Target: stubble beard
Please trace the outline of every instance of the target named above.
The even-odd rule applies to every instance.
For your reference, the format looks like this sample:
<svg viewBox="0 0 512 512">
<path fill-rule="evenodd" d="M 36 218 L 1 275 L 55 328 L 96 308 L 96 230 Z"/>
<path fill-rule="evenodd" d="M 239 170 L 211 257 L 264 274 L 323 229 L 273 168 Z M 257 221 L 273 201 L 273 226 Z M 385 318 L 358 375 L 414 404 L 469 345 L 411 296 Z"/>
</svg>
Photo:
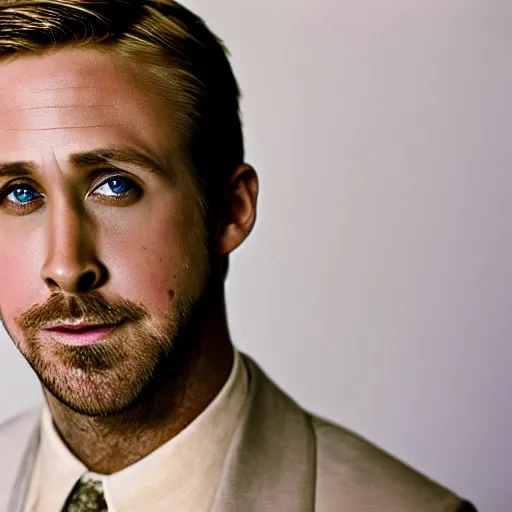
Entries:
<svg viewBox="0 0 512 512">
<path fill-rule="evenodd" d="M 82 346 L 68 346 L 51 339 L 40 340 L 38 325 L 44 320 L 40 314 L 35 325 L 30 325 L 32 319 L 38 315 L 33 312 L 21 320 L 25 336 L 21 339 L 13 339 L 22 354 L 36 373 L 45 390 L 61 403 L 73 411 L 87 416 L 102 417 L 114 415 L 134 408 L 157 385 L 156 381 L 165 373 L 167 378 L 172 379 L 184 363 L 187 342 L 185 332 L 193 308 L 189 300 L 177 301 L 175 311 L 164 314 L 165 320 L 157 327 L 143 306 L 129 304 L 120 300 L 113 306 L 101 306 L 103 299 L 99 293 L 93 292 L 86 297 L 55 298 L 56 303 L 66 304 L 67 314 L 75 309 L 77 317 L 85 311 L 96 309 L 96 315 L 108 322 L 108 317 L 120 309 L 128 318 L 104 340 L 94 345 Z M 91 303 L 95 303 L 96 307 L 91 309 Z"/>
</svg>

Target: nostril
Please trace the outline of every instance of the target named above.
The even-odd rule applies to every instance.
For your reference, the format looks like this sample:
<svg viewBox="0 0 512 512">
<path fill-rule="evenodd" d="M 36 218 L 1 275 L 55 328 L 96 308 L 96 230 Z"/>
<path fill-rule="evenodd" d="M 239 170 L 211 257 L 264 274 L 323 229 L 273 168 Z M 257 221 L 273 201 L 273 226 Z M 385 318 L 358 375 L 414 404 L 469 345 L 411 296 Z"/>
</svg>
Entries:
<svg viewBox="0 0 512 512">
<path fill-rule="evenodd" d="M 93 271 L 86 271 L 79 279 L 77 285 L 77 292 L 84 292 L 90 290 L 94 288 L 97 280 L 97 274 Z"/>
<path fill-rule="evenodd" d="M 44 281 L 46 281 L 46 284 L 50 291 L 54 292 L 59 290 L 60 288 L 58 284 L 54 279 L 48 278 Z"/>
</svg>

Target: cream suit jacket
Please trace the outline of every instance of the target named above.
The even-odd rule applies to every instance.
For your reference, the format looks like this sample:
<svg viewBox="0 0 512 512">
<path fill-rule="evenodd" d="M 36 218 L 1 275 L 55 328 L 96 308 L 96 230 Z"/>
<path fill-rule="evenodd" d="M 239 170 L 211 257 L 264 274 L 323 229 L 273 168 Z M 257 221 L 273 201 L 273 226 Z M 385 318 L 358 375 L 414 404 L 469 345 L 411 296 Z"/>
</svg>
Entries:
<svg viewBox="0 0 512 512">
<path fill-rule="evenodd" d="M 212 512 L 452 512 L 464 512 L 475 511 L 473 507 L 446 489 L 431 481 L 351 432 L 306 413 L 271 382 L 253 361 L 243 355 L 251 380 L 248 415 L 237 431 L 230 447 Z M 38 447 L 40 410 L 26 413 L 0 426 L 0 512 L 23 512 L 29 482 Z"/>
</svg>

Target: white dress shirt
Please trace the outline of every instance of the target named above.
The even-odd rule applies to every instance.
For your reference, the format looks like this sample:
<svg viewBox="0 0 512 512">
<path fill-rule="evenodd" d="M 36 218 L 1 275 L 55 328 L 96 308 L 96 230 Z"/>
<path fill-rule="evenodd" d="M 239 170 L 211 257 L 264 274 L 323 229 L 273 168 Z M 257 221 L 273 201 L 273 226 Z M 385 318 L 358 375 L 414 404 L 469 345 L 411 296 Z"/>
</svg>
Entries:
<svg viewBox="0 0 512 512">
<path fill-rule="evenodd" d="M 92 474 L 70 451 L 57 433 L 47 406 L 43 406 L 41 428 L 41 442 L 30 486 L 25 512 L 60 512 L 70 492 L 81 477 L 86 474 L 101 480 L 109 512 L 206 512 L 211 508 L 219 482 L 225 457 L 236 428 L 247 412 L 246 399 L 248 392 L 248 376 L 243 359 L 235 348 L 234 363 L 229 378 L 217 396 L 201 414 L 176 436 L 136 463 L 116 473 L 109 475 Z"/>
</svg>

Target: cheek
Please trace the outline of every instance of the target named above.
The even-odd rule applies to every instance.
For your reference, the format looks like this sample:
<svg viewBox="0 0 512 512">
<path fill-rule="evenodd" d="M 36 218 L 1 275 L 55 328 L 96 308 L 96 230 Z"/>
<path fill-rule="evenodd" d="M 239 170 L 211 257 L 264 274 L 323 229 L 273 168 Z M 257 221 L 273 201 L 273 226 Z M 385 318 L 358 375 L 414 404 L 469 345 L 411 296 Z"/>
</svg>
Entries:
<svg viewBox="0 0 512 512">
<path fill-rule="evenodd" d="M 20 229 L 10 234 L 0 230 L 0 310 L 6 322 L 8 327 L 12 328 L 12 319 L 33 305 L 45 299 L 45 287 L 41 278 L 42 256 L 40 249 L 41 244 L 37 233 L 33 232 L 28 236 L 19 236 L 24 231 Z"/>
<path fill-rule="evenodd" d="M 159 310 L 166 310 L 172 307 L 173 299 L 179 285 L 182 270 L 187 262 L 183 245 L 183 236 L 177 212 L 172 209 L 165 214 L 163 209 L 158 214 L 144 215 L 144 222 L 137 226 L 133 223 L 131 229 L 116 230 L 112 232 L 105 232 L 104 244 L 105 263 L 109 270 L 109 287 L 115 292 L 127 299 L 137 302 L 142 303 L 152 311 Z"/>
</svg>

